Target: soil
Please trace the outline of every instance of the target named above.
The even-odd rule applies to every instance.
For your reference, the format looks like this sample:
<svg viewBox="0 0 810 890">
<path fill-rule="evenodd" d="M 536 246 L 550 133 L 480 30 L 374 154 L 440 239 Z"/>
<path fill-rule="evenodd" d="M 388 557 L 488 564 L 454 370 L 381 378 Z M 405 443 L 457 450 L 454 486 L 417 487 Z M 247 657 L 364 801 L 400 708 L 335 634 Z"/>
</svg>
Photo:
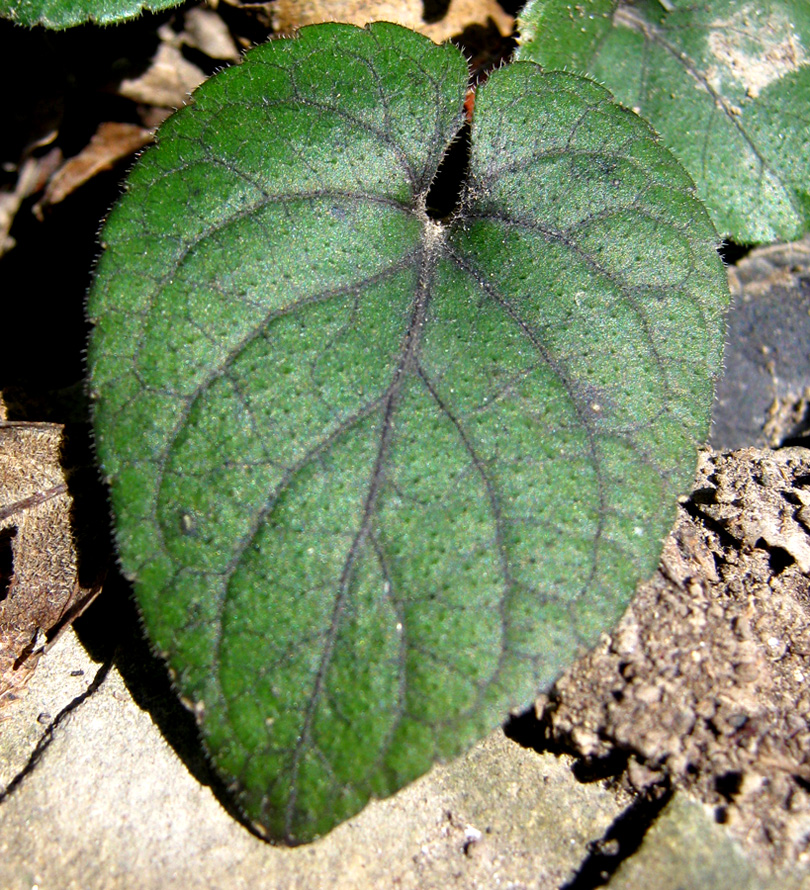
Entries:
<svg viewBox="0 0 810 890">
<path fill-rule="evenodd" d="M 666 542 L 658 572 L 640 591 L 616 630 L 589 654 L 575 664 L 537 704 L 539 734 L 590 764 L 621 760 L 616 780 L 643 794 L 680 786 L 714 808 L 715 817 L 762 863 L 774 867 L 808 864 L 810 857 L 810 577 L 810 449 L 789 448 L 776 451 L 705 452 L 701 458 L 693 494 L 681 504 L 675 528 Z"/>
</svg>

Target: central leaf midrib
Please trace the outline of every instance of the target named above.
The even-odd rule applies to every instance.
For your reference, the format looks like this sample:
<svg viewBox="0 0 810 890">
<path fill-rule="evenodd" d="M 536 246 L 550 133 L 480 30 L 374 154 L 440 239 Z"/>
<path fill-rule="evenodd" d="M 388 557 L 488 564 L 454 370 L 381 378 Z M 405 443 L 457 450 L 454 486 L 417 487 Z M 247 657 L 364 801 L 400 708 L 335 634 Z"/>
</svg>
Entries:
<svg viewBox="0 0 810 890">
<path fill-rule="evenodd" d="M 302 756 L 311 743 L 312 726 L 331 661 L 340 621 L 346 604 L 356 559 L 367 539 L 384 475 L 384 467 L 393 431 L 393 421 L 405 378 L 410 374 L 416 373 L 418 352 L 431 293 L 431 280 L 443 239 L 443 225 L 428 218 L 423 211 L 417 211 L 423 226 L 422 230 L 419 280 L 411 312 L 411 318 L 403 342 L 397 367 L 386 395 L 381 401 L 385 406 L 376 456 L 363 505 L 363 513 L 357 533 L 345 558 L 323 651 L 310 694 L 300 732 L 293 751 L 290 769 L 290 793 L 285 810 L 285 831 L 289 841 L 295 841 L 292 832 L 298 793 L 298 776 Z"/>
</svg>

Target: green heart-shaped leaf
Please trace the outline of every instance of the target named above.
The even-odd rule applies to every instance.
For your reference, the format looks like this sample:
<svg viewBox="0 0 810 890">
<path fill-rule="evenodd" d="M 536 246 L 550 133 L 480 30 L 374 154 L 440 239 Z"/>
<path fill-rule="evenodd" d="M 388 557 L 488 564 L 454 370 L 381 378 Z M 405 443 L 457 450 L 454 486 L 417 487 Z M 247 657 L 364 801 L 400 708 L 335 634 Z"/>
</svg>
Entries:
<svg viewBox="0 0 810 890">
<path fill-rule="evenodd" d="M 607 91 L 587 80 L 521 63 L 496 71 L 477 95 L 469 170 L 458 209 L 447 219 L 432 219 L 424 206 L 444 153 L 463 128 L 467 68 L 461 53 L 389 24 L 363 30 L 336 24 L 302 29 L 298 38 L 270 42 L 200 88 L 189 106 L 169 120 L 130 176 L 127 194 L 110 216 L 88 312 L 94 323 L 89 360 L 99 459 L 110 482 L 122 565 L 132 579 L 149 636 L 172 665 L 181 694 L 195 707 L 208 749 L 251 819 L 290 843 L 309 839 L 465 748 L 548 686 L 571 659 L 617 619 L 639 580 L 653 571 L 679 495 L 690 486 L 698 444 L 706 437 L 713 378 L 720 368 L 727 287 L 713 229 L 686 175 L 640 119 L 613 103 Z"/>
<path fill-rule="evenodd" d="M 698 192 L 719 231 L 742 243 L 798 239 L 810 226 L 810 4 L 807 0 L 665 0 L 579 0 L 532 0 L 521 15 L 518 58 L 535 61 L 550 70 L 563 69 L 586 73 L 607 86 L 620 101 L 649 120 L 696 181 Z"/>
<path fill-rule="evenodd" d="M 41 26 L 56 30 L 60 30 L 85 23 L 93 23 L 103 25 L 115 24 L 138 16 L 144 12 L 154 12 L 180 5 L 184 0 L 0 0 L 0 17 L 9 19 L 18 24 L 30 27 Z"/>
</svg>

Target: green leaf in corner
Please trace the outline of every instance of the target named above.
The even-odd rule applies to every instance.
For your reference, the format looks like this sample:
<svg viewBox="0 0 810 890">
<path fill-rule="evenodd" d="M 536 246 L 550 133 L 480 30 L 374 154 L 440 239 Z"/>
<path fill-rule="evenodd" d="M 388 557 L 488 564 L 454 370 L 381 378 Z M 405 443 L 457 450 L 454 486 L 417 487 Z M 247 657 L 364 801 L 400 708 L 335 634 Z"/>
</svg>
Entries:
<svg viewBox="0 0 810 890">
<path fill-rule="evenodd" d="M 547 70 L 566 69 L 589 75 L 610 89 L 617 99 L 649 120 L 692 176 L 719 232 L 741 243 L 796 239 L 810 228 L 810 5 L 806 0 L 580 0 L 532 0 L 518 21 L 521 34 L 517 58 L 539 62 Z"/>
<path fill-rule="evenodd" d="M 60 30 L 86 23 L 105 25 L 115 24 L 138 16 L 145 12 L 154 12 L 180 5 L 184 0 L 0 0 L 0 17 L 9 19 L 17 24 L 29 27 L 40 26 L 56 30 Z"/>
<path fill-rule="evenodd" d="M 457 209 L 441 220 L 426 211 L 441 160 L 463 131 L 467 68 L 461 53 L 396 26 L 379 23 L 363 30 L 341 25 L 315 26 L 253 50 L 241 65 L 211 78 L 166 125 L 130 175 L 127 192 L 102 231 L 105 245 L 90 298 L 89 372 L 99 459 L 110 484 L 122 565 L 132 581 L 150 639 L 169 661 L 181 694 L 194 706 L 207 747 L 251 820 L 290 844 L 309 840 L 472 744 L 551 683 L 576 654 L 616 621 L 638 581 L 653 571 L 679 495 L 690 487 L 699 443 L 707 434 L 713 380 L 720 368 L 727 289 L 713 229 L 688 177 L 644 123 L 591 81 L 521 62 L 496 71 L 477 94 L 468 172 Z"/>
</svg>

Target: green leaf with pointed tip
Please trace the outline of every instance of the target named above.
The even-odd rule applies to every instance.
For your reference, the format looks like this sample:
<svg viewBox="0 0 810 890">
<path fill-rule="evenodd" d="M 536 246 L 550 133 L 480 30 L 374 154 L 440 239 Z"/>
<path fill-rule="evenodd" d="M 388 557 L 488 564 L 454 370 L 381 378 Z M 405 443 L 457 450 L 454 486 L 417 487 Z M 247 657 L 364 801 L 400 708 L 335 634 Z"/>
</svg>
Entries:
<svg viewBox="0 0 810 890">
<path fill-rule="evenodd" d="M 252 51 L 241 65 L 214 77 L 166 124 L 130 176 L 127 192 L 102 231 L 105 246 L 89 301 L 92 331 L 89 365 L 98 454 L 111 488 L 121 563 L 132 580 L 148 633 L 198 715 L 206 745 L 249 817 L 276 838 L 304 842 L 461 751 L 547 687 L 574 656 L 617 620 L 639 580 L 653 571 L 679 495 L 690 487 L 698 445 L 707 434 L 713 379 L 720 367 L 727 288 L 713 229 L 683 170 L 644 124 L 591 81 L 521 63 L 498 70 L 478 92 L 467 181 L 456 213 L 439 221 L 424 212 L 429 189 L 445 152 L 463 128 L 467 68 L 461 53 L 396 26 L 379 23 L 363 30 L 341 25 L 315 26 Z"/>
<path fill-rule="evenodd" d="M 184 0 L 0 0 L 0 16 L 21 25 L 32 27 L 40 25 L 50 29 L 60 30 L 82 24 L 91 23 L 102 25 L 115 24 L 136 17 L 145 12 L 154 12 L 180 5 Z"/>
<path fill-rule="evenodd" d="M 518 21 L 521 35 L 517 58 L 537 62 L 549 70 L 564 69 L 590 75 L 611 90 L 617 99 L 649 120 L 692 176 L 719 232 L 741 243 L 796 239 L 810 227 L 810 4 L 805 0 L 650 0 L 532 0 Z"/>
</svg>

